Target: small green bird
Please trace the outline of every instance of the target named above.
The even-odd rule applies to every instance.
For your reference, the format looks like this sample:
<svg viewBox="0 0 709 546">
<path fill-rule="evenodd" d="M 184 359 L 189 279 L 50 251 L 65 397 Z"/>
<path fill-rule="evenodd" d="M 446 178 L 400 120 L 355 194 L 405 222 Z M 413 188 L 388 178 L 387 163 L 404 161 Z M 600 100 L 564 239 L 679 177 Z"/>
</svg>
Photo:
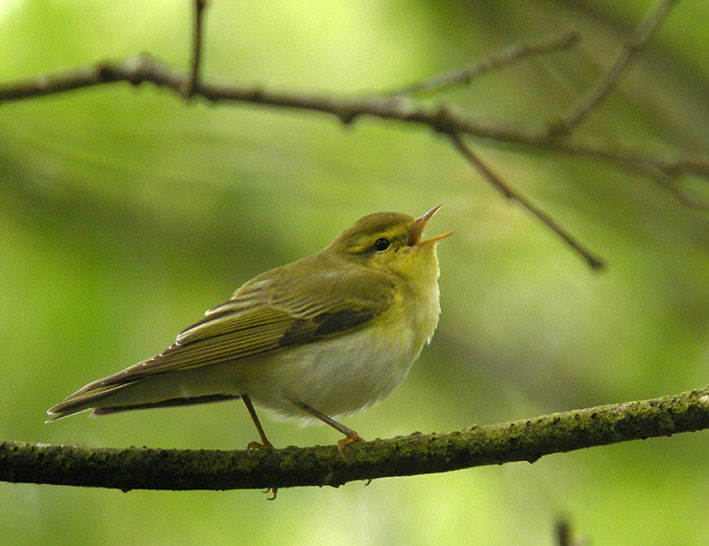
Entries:
<svg viewBox="0 0 709 546">
<path fill-rule="evenodd" d="M 340 234 L 329 246 L 312 256 L 266 272 L 240 286 L 231 299 L 206 311 L 204 318 L 181 332 L 172 345 L 156 356 L 107 377 L 92 382 L 48 410 L 50 421 L 92 408 L 95 416 L 137 409 L 186 405 L 241 398 L 256 426 L 261 441 L 248 444 L 251 449 L 272 449 L 251 402 L 287 417 L 316 419 L 327 423 L 346 436 L 337 443 L 340 450 L 350 443 L 363 440 L 356 432 L 330 418 L 353 414 L 382 400 L 402 381 L 424 346 L 431 340 L 440 315 L 436 243 L 453 232 L 445 233 L 422 242 L 423 229 L 441 206 L 437 206 L 418 218 L 398 213 L 385 212 L 366 215 Z"/>
</svg>

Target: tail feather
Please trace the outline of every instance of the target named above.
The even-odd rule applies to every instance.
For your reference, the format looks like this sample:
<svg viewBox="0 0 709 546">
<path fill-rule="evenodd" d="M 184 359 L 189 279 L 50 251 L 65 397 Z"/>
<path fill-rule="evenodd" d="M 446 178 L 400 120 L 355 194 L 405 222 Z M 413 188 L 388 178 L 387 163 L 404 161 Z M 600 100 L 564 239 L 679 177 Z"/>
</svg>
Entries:
<svg viewBox="0 0 709 546">
<path fill-rule="evenodd" d="M 100 401 L 115 394 L 117 391 L 130 385 L 131 384 L 124 384 L 115 386 L 111 388 L 87 394 L 84 388 L 69 396 L 63 401 L 47 410 L 47 414 L 51 416 L 45 422 L 51 422 L 91 409 L 95 408 L 100 405 Z"/>
<path fill-rule="evenodd" d="M 49 422 L 88 410 L 93 410 L 92 415 L 100 415 L 140 409 L 167 407 L 199 404 L 239 398 L 241 391 L 232 366 L 211 366 L 204 368 L 168 373 L 160 373 L 138 376 L 123 371 L 88 384 L 48 410 Z"/>
<path fill-rule="evenodd" d="M 93 409 L 91 416 L 98 416 L 135 410 L 144 409 L 150 409 L 168 407 L 175 407 L 208 403 L 231 400 L 239 399 L 239 395 L 218 394 L 213 395 L 207 395 L 188 398 L 178 398 L 165 400 L 157 402 L 149 403 L 136 404 L 128 406 L 117 406 L 97 407 Z"/>
<path fill-rule="evenodd" d="M 87 385 L 47 411 L 50 416 L 45 422 L 52 422 L 88 410 L 93 410 L 91 416 L 97 416 L 134 410 L 191 405 L 237 399 L 239 395 L 235 392 L 229 392 L 226 387 L 221 393 L 219 387 L 214 388 L 208 384 L 201 386 L 207 388 L 187 388 L 179 382 L 158 384 L 167 376 L 155 376 L 107 386 L 98 382 Z M 95 384 L 94 389 L 88 388 Z"/>
</svg>

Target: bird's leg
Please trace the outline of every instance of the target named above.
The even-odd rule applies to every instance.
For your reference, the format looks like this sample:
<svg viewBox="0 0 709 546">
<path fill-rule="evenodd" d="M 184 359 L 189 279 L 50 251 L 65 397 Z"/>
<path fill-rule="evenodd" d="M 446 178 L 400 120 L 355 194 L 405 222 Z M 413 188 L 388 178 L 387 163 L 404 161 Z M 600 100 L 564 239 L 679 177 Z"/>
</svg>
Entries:
<svg viewBox="0 0 709 546">
<path fill-rule="evenodd" d="M 305 403 L 298 401 L 293 401 L 294 405 L 327 424 L 331 426 L 346 436 L 345 438 L 341 439 L 337 442 L 339 452 L 344 457 L 343 449 L 349 444 L 359 442 L 364 442 L 357 432 L 345 426 L 331 418 Z"/>
<path fill-rule="evenodd" d="M 252 450 L 272 450 L 273 446 L 267 438 L 250 398 L 247 394 L 241 394 L 240 397 L 243 401 L 255 425 L 261 439 L 261 443 L 254 441 L 250 442 L 247 446 L 247 449 Z M 270 492 L 272 496 L 267 498 L 270 500 L 275 500 L 278 492 L 278 487 L 270 487 L 263 492 L 267 494 Z"/>
<path fill-rule="evenodd" d="M 266 436 L 263 428 L 257 415 L 249 396 L 246 394 L 241 394 L 240 397 L 243 401 L 254 423 L 260 437 L 261 443 L 253 441 L 248 444 L 247 449 L 254 450 L 264 450 L 273 449 L 273 446 Z"/>
</svg>

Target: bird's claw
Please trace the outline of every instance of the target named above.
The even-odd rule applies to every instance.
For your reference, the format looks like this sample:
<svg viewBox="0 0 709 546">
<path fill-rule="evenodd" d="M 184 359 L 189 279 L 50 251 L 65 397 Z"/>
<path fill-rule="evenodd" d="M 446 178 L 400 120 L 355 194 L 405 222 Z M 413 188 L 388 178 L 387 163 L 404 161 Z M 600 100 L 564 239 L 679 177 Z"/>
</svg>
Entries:
<svg viewBox="0 0 709 546">
<path fill-rule="evenodd" d="M 273 450 L 274 446 L 269 442 L 264 443 L 260 443 L 256 441 L 251 441 L 247 446 L 247 450 L 251 451 L 256 450 Z"/>
<path fill-rule="evenodd" d="M 263 451 L 273 450 L 274 446 L 270 442 L 260 443 L 256 441 L 251 441 L 247 446 L 247 450 L 252 451 L 258 450 Z M 278 491 L 278 487 L 269 487 L 262 492 L 265 494 L 271 493 L 271 497 L 267 497 L 267 500 L 272 501 L 276 499 Z"/>
<path fill-rule="evenodd" d="M 365 440 L 359 436 L 356 432 L 352 431 L 352 434 L 348 434 L 345 438 L 340 439 L 337 443 L 338 451 L 342 457 L 346 460 L 346 457 L 343 450 L 347 446 L 353 443 L 365 442 Z"/>
<path fill-rule="evenodd" d="M 271 496 L 266 499 L 270 501 L 276 500 L 278 491 L 278 487 L 270 487 L 272 488 L 268 488 L 263 491 L 264 494 L 268 494 L 269 492 L 273 495 Z"/>
</svg>

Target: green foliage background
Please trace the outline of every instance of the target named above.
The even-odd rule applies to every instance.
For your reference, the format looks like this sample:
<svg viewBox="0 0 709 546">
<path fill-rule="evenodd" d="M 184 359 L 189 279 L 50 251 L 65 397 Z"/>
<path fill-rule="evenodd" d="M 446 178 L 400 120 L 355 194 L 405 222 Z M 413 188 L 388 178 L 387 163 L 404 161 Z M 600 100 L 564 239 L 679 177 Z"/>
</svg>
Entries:
<svg viewBox="0 0 709 546">
<path fill-rule="evenodd" d="M 36 442 L 240 449 L 256 436 L 240 403 L 135 413 L 90 421 L 82 416 L 45 426 L 44 410 L 77 388 L 164 349 L 176 333 L 254 274 L 319 250 L 360 215 L 384 209 L 417 214 L 444 202 L 430 231 L 457 230 L 439 249 L 443 314 L 436 337 L 401 387 L 379 407 L 345 421 L 366 438 L 455 429 L 592 405 L 658 396 L 704 386 L 709 376 L 709 241 L 707 214 L 686 207 L 655 183 L 602 162 L 479 144 L 482 155 L 508 180 L 609 261 L 609 271 L 596 275 L 538 222 L 494 193 L 444 140 L 421 128 L 364 119 L 347 128 L 321 115 L 244 106 L 188 104 L 161 90 L 119 85 L 3 105 L 0 114 L 0 328 L 0 438 Z M 0 542 L 7 544 L 463 544 L 551 544 L 555 518 L 569 517 L 575 531 L 598 544 L 709 544 L 709 485 L 707 432 L 545 457 L 533 465 L 523 463 L 329 488 L 283 490 L 272 504 L 258 491 L 196 492 L 109 491 L 50 486 L 0 484 Z M 608 67 L 622 37 L 654 4 L 648 1 L 502 2 L 233 2 L 212 0 L 206 17 L 205 73 L 210 79 L 339 92 L 392 88 L 450 69 L 511 43 L 574 27 L 584 32 L 584 42 L 572 51 L 529 60 L 444 96 L 477 116 L 541 122 L 562 111 Z M 190 4 L 186 1 L 29 1 L 0 3 L 0 80 L 6 81 L 145 50 L 183 67 L 189 54 Z M 608 142 L 634 142 L 654 154 L 679 148 L 706 155 L 709 144 L 707 2 L 679 2 L 640 62 L 580 132 Z M 270 437 L 278 446 L 334 443 L 339 436 L 326 427 L 305 428 L 265 418 Z M 689 194 L 709 200 L 706 181 L 686 177 L 680 181 Z"/>
</svg>

